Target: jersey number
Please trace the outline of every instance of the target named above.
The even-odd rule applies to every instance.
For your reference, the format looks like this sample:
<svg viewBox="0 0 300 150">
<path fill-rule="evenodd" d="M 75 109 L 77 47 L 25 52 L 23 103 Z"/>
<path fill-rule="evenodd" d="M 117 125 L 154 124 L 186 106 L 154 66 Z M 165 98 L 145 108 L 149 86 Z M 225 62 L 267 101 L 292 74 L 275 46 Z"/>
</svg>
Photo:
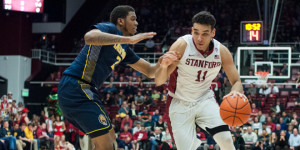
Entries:
<svg viewBox="0 0 300 150">
<path fill-rule="evenodd" d="M 118 60 L 111 66 L 112 70 L 114 70 L 115 65 L 119 63 L 121 60 L 121 59 L 118 55 L 116 59 Z"/>
<path fill-rule="evenodd" d="M 202 70 L 199 70 L 198 72 L 197 79 L 195 81 L 199 82 L 204 81 L 207 73 L 207 71 L 204 72 L 202 77 L 202 81 L 201 78 Z"/>
</svg>

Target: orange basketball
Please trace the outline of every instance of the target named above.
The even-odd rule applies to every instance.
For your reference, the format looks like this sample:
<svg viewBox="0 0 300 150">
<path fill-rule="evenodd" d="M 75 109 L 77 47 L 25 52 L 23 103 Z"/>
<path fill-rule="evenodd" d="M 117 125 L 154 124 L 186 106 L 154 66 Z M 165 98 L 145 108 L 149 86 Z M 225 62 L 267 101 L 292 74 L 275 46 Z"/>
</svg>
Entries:
<svg viewBox="0 0 300 150">
<path fill-rule="evenodd" d="M 251 110 L 250 104 L 247 100 L 242 97 L 238 96 L 232 97 L 233 96 L 228 96 L 223 99 L 223 101 L 220 106 L 220 115 L 224 122 L 230 126 L 240 126 L 246 123 L 248 120 L 250 116 Z"/>
</svg>

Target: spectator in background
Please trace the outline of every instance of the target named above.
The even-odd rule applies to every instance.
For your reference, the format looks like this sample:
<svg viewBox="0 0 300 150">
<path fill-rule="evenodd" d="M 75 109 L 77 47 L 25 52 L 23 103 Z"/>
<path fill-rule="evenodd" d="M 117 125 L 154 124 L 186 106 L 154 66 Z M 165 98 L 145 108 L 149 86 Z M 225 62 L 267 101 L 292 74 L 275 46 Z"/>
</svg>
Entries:
<svg viewBox="0 0 300 150">
<path fill-rule="evenodd" d="M 12 92 L 8 92 L 7 97 L 7 101 L 8 103 L 12 103 L 13 99 L 13 97 L 11 96 L 13 96 Z"/>
<path fill-rule="evenodd" d="M 60 139 L 59 145 L 61 149 L 68 150 L 74 150 L 74 146 L 72 144 L 65 140 L 65 135 L 62 135 Z"/>
<path fill-rule="evenodd" d="M 214 139 L 213 139 L 211 135 L 210 134 L 207 138 L 207 142 L 208 143 L 204 144 L 204 150 L 213 149 L 220 150 L 220 146 L 219 148 L 218 143 L 217 145 Z"/>
<path fill-rule="evenodd" d="M 165 132 L 166 133 L 162 135 L 162 145 L 161 149 L 164 150 L 171 150 L 173 147 L 172 137 L 171 136 L 168 128 L 166 128 Z M 198 133 L 197 131 L 197 135 L 198 137 Z M 205 139 L 205 134 L 204 137 Z"/>
<path fill-rule="evenodd" d="M 137 95 L 135 97 L 135 105 L 139 106 L 143 105 L 144 101 L 144 97 L 140 91 L 138 91 Z"/>
<path fill-rule="evenodd" d="M 277 115 L 281 114 L 284 110 L 284 107 L 280 104 L 280 100 L 279 99 L 275 102 L 277 103 L 270 109 Z"/>
<path fill-rule="evenodd" d="M 270 93 L 270 89 L 269 88 L 268 89 L 266 85 L 262 85 L 259 91 L 259 95 L 260 94 L 267 97 Z"/>
<path fill-rule="evenodd" d="M 0 139 L 3 140 L 8 140 L 9 142 L 9 148 L 13 150 L 15 150 L 17 148 L 16 145 L 16 137 L 15 137 L 12 135 L 13 133 L 11 129 L 10 130 L 8 121 L 3 121 L 3 126 L 0 130 Z"/>
<path fill-rule="evenodd" d="M 134 95 L 135 95 L 135 90 L 136 90 L 134 86 L 132 85 L 132 81 L 128 81 L 128 84 L 125 88 L 125 93 L 131 95 L 129 94 Z"/>
<path fill-rule="evenodd" d="M 279 118 L 279 123 L 281 127 L 281 130 L 285 130 L 286 132 L 287 128 L 287 124 L 285 123 L 284 122 L 282 117 Z"/>
<path fill-rule="evenodd" d="M 133 119 L 137 118 L 138 112 L 136 109 L 136 106 L 133 102 L 131 105 L 131 110 L 130 108 L 128 115 L 129 113 L 130 118 L 134 118 Z"/>
<path fill-rule="evenodd" d="M 108 93 L 104 96 L 106 97 L 103 99 L 104 106 L 105 105 L 109 106 L 119 104 L 117 102 L 112 99 L 114 98 L 112 98 L 110 93 Z"/>
<path fill-rule="evenodd" d="M 12 103 L 10 108 L 12 109 L 10 111 L 12 115 L 16 115 L 18 113 L 18 109 L 16 105 L 16 100 L 12 100 Z"/>
<path fill-rule="evenodd" d="M 297 75 L 296 82 L 294 83 L 298 83 L 298 86 L 296 85 L 298 87 L 300 87 L 300 72 L 298 72 L 298 77 Z M 300 95 L 299 94 L 299 96 L 300 96 Z"/>
<path fill-rule="evenodd" d="M 290 123 L 291 120 L 289 116 L 287 116 L 287 114 L 284 110 L 282 113 L 283 123 L 287 124 Z"/>
<path fill-rule="evenodd" d="M 298 150 L 300 147 L 300 134 L 299 136 L 297 128 L 294 128 L 293 130 L 293 134 L 290 135 L 289 140 L 290 149 L 294 150 Z"/>
<path fill-rule="evenodd" d="M 206 138 L 206 137 L 204 132 L 202 132 L 200 127 L 196 127 L 196 135 L 198 139 L 202 141 L 207 139 Z M 168 129 L 167 127 L 166 130 Z"/>
<path fill-rule="evenodd" d="M 272 119 L 269 115 L 267 118 L 267 128 L 268 126 L 271 130 L 272 131 L 276 130 L 275 129 L 275 125 L 272 121 Z"/>
<path fill-rule="evenodd" d="M 18 141 L 17 139 L 18 142 L 20 140 L 21 141 L 20 144 L 22 141 L 22 146 L 24 142 L 25 144 L 26 145 L 24 149 L 29 149 L 31 145 L 31 141 L 33 140 L 26 138 L 25 133 L 25 131 L 24 131 L 27 126 L 25 125 L 27 124 L 23 124 L 22 123 L 21 128 L 18 133 L 17 136 Z M 20 149 L 23 150 L 21 148 L 18 148 L 18 150 Z"/>
<path fill-rule="evenodd" d="M 33 133 L 34 131 L 33 126 L 30 122 L 27 127 L 24 129 L 25 136 L 28 140 L 29 139 L 30 144 L 33 145 L 34 149 L 34 150 L 38 150 L 38 143 L 37 139 L 34 139 Z"/>
<path fill-rule="evenodd" d="M 154 91 L 152 94 L 152 96 L 151 96 L 154 102 L 157 103 L 158 100 L 160 100 L 160 94 L 159 93 L 155 88 Z"/>
<path fill-rule="evenodd" d="M 278 140 L 278 138 L 275 132 L 272 132 L 269 138 L 269 143 L 270 147 L 273 147 L 274 148 L 276 143 Z"/>
<path fill-rule="evenodd" d="M 143 112 L 141 114 L 142 120 L 147 121 L 149 119 L 149 115 L 148 111 L 146 107 L 144 107 Z"/>
<path fill-rule="evenodd" d="M 250 85 L 250 86 L 247 91 L 249 95 L 250 94 L 252 96 L 256 96 L 257 91 L 255 86 L 252 82 Z"/>
<path fill-rule="evenodd" d="M 121 108 L 118 110 L 119 117 L 124 118 L 127 114 L 128 116 L 129 110 L 129 108 L 126 101 L 125 100 L 122 104 Z"/>
<path fill-rule="evenodd" d="M 283 65 L 280 69 L 280 73 L 284 74 L 282 75 L 287 75 L 288 73 L 288 67 L 286 63 L 287 62 L 283 62 Z"/>
<path fill-rule="evenodd" d="M 132 119 L 130 119 L 129 115 L 126 115 L 126 117 L 122 119 L 121 125 L 121 129 L 125 129 L 124 128 L 126 125 L 130 131 L 133 127 L 133 123 Z"/>
<path fill-rule="evenodd" d="M 266 118 L 264 114 L 263 115 L 261 110 L 259 110 L 258 113 L 257 118 L 258 116 L 259 122 L 261 122 L 262 123 L 266 121 Z"/>
<path fill-rule="evenodd" d="M 133 138 L 133 143 L 132 141 L 133 147 L 134 150 L 139 150 L 139 148 L 146 144 L 148 136 L 148 133 L 146 132 L 144 127 L 142 126 L 140 126 L 140 130 L 134 133 Z M 142 149 L 144 149 L 143 147 Z"/>
<path fill-rule="evenodd" d="M 24 122 L 27 126 L 28 125 L 30 121 L 28 117 L 29 110 L 26 108 L 25 107 L 22 111 L 22 115 L 20 121 L 23 125 Z"/>
<path fill-rule="evenodd" d="M 259 123 L 258 117 L 256 117 L 255 116 L 254 121 L 252 124 L 252 129 L 257 130 L 261 130 L 262 129 L 262 125 L 260 121 Z"/>
<path fill-rule="evenodd" d="M 123 92 L 123 90 L 120 90 L 118 94 L 116 95 L 115 96 L 115 104 L 119 104 L 117 105 L 121 106 L 123 101 L 124 101 L 126 97 Z"/>
<path fill-rule="evenodd" d="M 8 114 L 9 110 L 10 106 L 9 107 L 8 99 L 7 95 L 3 95 L 2 98 L 1 106 L 1 110 L 7 112 Z"/>
<path fill-rule="evenodd" d="M 164 89 L 161 95 L 161 101 L 163 101 L 163 102 L 167 100 L 167 94 L 168 96 L 167 90 Z"/>
<path fill-rule="evenodd" d="M 16 123 L 13 128 L 12 133 L 12 134 L 16 139 L 16 146 L 18 150 L 23 150 L 23 149 L 26 145 L 27 144 L 21 141 L 23 140 L 19 140 L 17 136 L 20 131 L 21 131 L 20 127 L 18 123 Z"/>
<path fill-rule="evenodd" d="M 163 130 L 164 132 L 164 130 L 166 126 L 166 122 L 163 121 L 163 116 L 161 115 L 160 114 L 159 119 L 157 122 L 156 121 L 154 126 L 156 127 L 160 127 L 162 132 Z"/>
<path fill-rule="evenodd" d="M 246 143 L 251 145 L 255 144 L 258 138 L 257 137 L 256 132 L 255 134 L 252 130 L 252 127 L 250 126 L 248 126 L 247 131 L 246 133 L 242 135 L 243 138 Z"/>
<path fill-rule="evenodd" d="M 47 129 L 49 137 L 54 137 L 54 131 L 53 126 L 55 119 L 54 114 L 53 114 L 51 115 L 50 115 L 49 119 L 47 121 Z"/>
<path fill-rule="evenodd" d="M 278 97 L 279 95 L 279 90 L 277 86 L 273 86 L 275 85 L 272 83 L 271 83 L 269 88 L 268 91 L 270 91 L 270 97 Z"/>
<path fill-rule="evenodd" d="M 119 138 L 121 140 L 125 141 L 128 136 L 131 140 L 132 138 L 132 134 L 128 131 L 129 129 L 128 125 L 125 125 L 123 129 L 123 132 L 120 133 Z"/>
<path fill-rule="evenodd" d="M 141 127 L 143 126 L 143 129 L 145 129 L 143 124 L 142 126 L 140 121 L 138 121 L 137 120 L 136 125 L 133 129 L 132 133 L 134 134 L 142 129 Z"/>
<path fill-rule="evenodd" d="M 288 138 L 287 137 L 285 131 L 282 130 L 280 133 L 280 137 L 279 135 L 277 142 L 275 144 L 275 149 L 278 150 L 289 150 Z"/>
<path fill-rule="evenodd" d="M 158 127 L 154 129 L 154 133 L 150 134 L 150 139 L 149 137 L 151 148 L 151 150 L 155 150 L 161 145 L 162 141 L 162 134 L 160 128 L 159 129 Z"/>
<path fill-rule="evenodd" d="M 270 135 L 272 131 L 271 130 L 266 124 L 264 121 L 262 124 L 262 129 L 258 130 L 258 135 L 262 134 L 263 130 L 265 130 L 268 134 L 269 135 Z"/>
<path fill-rule="evenodd" d="M 160 110 L 156 109 L 153 116 L 152 117 L 153 122 L 157 122 L 159 119 L 160 113 L 159 115 L 159 111 Z"/>
<path fill-rule="evenodd" d="M 37 138 L 40 140 L 41 146 L 42 147 L 45 149 L 49 149 L 50 147 L 50 141 L 49 137 L 50 138 L 47 133 L 46 127 L 46 123 L 42 123 L 40 127 L 37 129 L 36 134 Z"/>
<path fill-rule="evenodd" d="M 120 145 L 118 143 L 118 147 L 121 149 L 119 150 L 133 150 L 133 146 L 131 142 L 131 138 L 129 137 L 128 136 L 125 140 L 125 142 Z"/>
<path fill-rule="evenodd" d="M 237 150 L 245 150 L 245 142 L 242 136 L 241 135 L 241 131 L 237 131 L 236 134 L 235 138 L 233 134 L 234 144 L 234 145 Z"/>
<path fill-rule="evenodd" d="M 116 86 L 115 88 L 112 83 L 108 83 L 110 84 L 106 86 L 103 90 L 105 92 L 109 93 L 113 93 L 117 92 Z"/>
<path fill-rule="evenodd" d="M 63 133 L 66 129 L 65 123 L 62 121 L 61 120 L 61 116 L 57 115 L 56 118 L 55 122 L 53 123 L 54 129 L 54 137 L 57 136 L 61 137 L 63 134 Z"/>
<path fill-rule="evenodd" d="M 254 103 L 252 103 L 252 106 L 250 115 L 253 121 L 254 119 L 254 118 L 258 116 L 258 114 L 259 110 L 256 108 L 256 104 Z"/>
<path fill-rule="evenodd" d="M 144 123 L 145 130 L 149 132 L 154 130 L 154 122 L 152 120 L 152 115 L 149 114 L 148 116 L 148 120 Z"/>
<path fill-rule="evenodd" d="M 143 82 L 139 82 L 138 89 L 137 87 L 138 92 L 139 92 L 143 93 L 145 89 L 144 83 Z"/>
<path fill-rule="evenodd" d="M 276 124 L 275 126 L 275 130 L 274 131 L 277 137 L 281 136 L 280 135 L 281 129 L 282 131 L 280 124 Z"/>
</svg>

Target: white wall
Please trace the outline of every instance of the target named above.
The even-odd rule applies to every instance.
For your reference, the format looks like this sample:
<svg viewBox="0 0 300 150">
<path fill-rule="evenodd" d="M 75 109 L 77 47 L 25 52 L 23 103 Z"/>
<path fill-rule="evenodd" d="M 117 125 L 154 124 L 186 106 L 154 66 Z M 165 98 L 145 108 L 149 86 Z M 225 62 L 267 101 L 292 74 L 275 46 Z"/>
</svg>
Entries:
<svg viewBox="0 0 300 150">
<path fill-rule="evenodd" d="M 8 91 L 11 91 L 13 94 L 13 98 L 18 102 L 24 102 L 24 101 L 21 95 L 21 91 L 24 87 L 25 80 L 31 75 L 31 58 L 26 57 L 22 56 L 2 56 L 4 55 L 0 56 L 0 76 L 2 76 L 8 80 Z"/>
</svg>

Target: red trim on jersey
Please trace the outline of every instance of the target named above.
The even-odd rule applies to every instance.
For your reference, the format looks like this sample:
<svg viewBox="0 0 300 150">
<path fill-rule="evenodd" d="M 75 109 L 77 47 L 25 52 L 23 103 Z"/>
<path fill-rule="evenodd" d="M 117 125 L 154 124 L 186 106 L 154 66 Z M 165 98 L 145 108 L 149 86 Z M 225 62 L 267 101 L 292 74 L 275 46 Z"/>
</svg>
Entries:
<svg viewBox="0 0 300 150">
<path fill-rule="evenodd" d="M 170 92 L 175 93 L 176 89 L 177 81 L 178 74 L 177 69 L 179 68 L 176 68 L 170 76 L 169 85 L 168 83 L 168 88 Z"/>
<path fill-rule="evenodd" d="M 193 43 L 198 52 L 200 52 L 203 56 L 205 59 L 207 57 L 213 52 L 214 48 L 213 40 L 212 39 L 209 45 L 210 50 L 208 51 L 204 51 L 197 48 L 193 38 L 192 39 Z M 212 43 L 212 47 L 211 45 Z"/>
<path fill-rule="evenodd" d="M 167 124 L 167 126 L 169 130 L 171 137 L 173 141 L 174 144 L 175 142 L 173 135 L 171 123 L 171 121 L 169 117 L 169 109 L 171 102 L 173 98 L 173 96 L 172 98 L 169 94 L 167 97 L 166 104 L 166 108 L 165 112 Z"/>
</svg>

